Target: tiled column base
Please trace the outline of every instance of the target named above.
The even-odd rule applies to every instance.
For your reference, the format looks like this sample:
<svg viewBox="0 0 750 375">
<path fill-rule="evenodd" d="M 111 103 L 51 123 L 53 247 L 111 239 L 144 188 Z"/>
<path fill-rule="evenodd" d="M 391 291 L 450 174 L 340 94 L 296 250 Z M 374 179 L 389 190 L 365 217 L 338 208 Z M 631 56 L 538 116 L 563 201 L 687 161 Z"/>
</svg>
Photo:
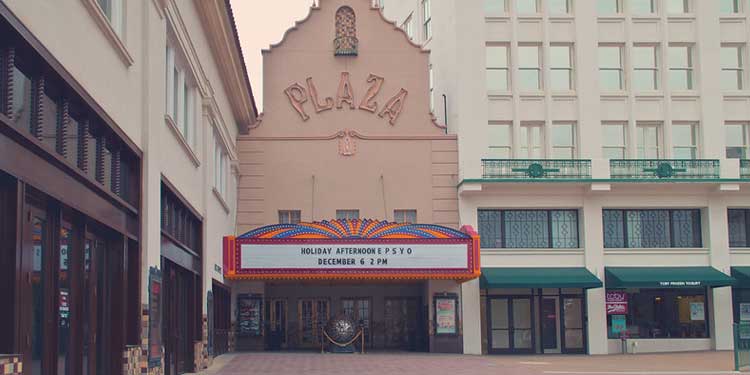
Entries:
<svg viewBox="0 0 750 375">
<path fill-rule="evenodd" d="M 139 349 L 140 350 L 139 371 L 137 374 L 148 375 L 164 375 L 164 347 L 161 348 L 161 362 L 159 366 L 150 369 L 148 365 L 149 337 L 148 338 L 149 330 L 149 314 L 148 305 L 143 304 L 142 316 L 141 345 Z"/>
<path fill-rule="evenodd" d="M 228 333 L 228 349 L 227 347 L 228 352 L 235 352 L 236 350 L 236 338 L 235 334 L 236 330 L 236 323 L 233 321 L 231 324 L 231 328 L 229 332 Z"/>
<path fill-rule="evenodd" d="M 21 375 L 23 371 L 22 360 L 21 355 L 17 355 L 13 354 L 8 355 L 0 354 L 0 374 L 5 375 Z"/>
<path fill-rule="evenodd" d="M 207 316 L 203 314 L 202 321 L 202 341 L 195 342 L 194 346 L 195 370 L 198 371 L 208 368 L 211 364 L 211 359 L 208 353 L 208 341 L 207 343 L 208 333 Z"/>
<path fill-rule="evenodd" d="M 141 347 L 137 345 L 131 345 L 126 347 L 126 349 L 123 354 L 123 375 L 140 375 L 141 373 L 140 365 L 141 357 Z"/>
</svg>

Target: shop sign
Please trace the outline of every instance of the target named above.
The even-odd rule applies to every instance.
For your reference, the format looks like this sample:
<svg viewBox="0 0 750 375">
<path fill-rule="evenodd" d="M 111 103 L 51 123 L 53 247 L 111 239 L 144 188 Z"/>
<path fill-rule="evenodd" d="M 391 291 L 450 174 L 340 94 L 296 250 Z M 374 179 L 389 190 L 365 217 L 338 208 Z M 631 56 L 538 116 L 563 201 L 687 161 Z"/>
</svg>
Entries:
<svg viewBox="0 0 750 375">
<path fill-rule="evenodd" d="M 659 286 L 664 287 L 696 287 L 701 286 L 701 281 L 661 281 L 660 283 L 659 281 Z"/>
<path fill-rule="evenodd" d="M 262 298 L 248 294 L 239 294 L 237 297 L 238 319 L 238 334 L 241 336 L 258 336 L 262 335 Z"/>
<path fill-rule="evenodd" d="M 312 245 L 308 244 L 241 244 L 241 269 L 264 269 L 353 270 L 386 270 L 431 269 L 465 269 L 467 265 L 467 243 L 449 244 L 372 243 Z"/>
<path fill-rule="evenodd" d="M 457 334 L 457 297 L 453 296 L 449 297 L 440 297 L 434 296 L 435 310 L 435 316 L 436 328 L 435 332 L 437 335 L 448 334 Z"/>
<path fill-rule="evenodd" d="M 690 306 L 690 320 L 693 321 L 704 321 L 705 319 L 705 312 L 704 303 L 702 302 L 691 302 L 689 306 Z"/>
<path fill-rule="evenodd" d="M 606 307 L 607 315 L 620 315 L 627 314 L 628 310 L 628 297 L 626 292 L 622 291 L 606 291 Z"/>
<path fill-rule="evenodd" d="M 149 283 L 148 287 L 149 297 L 149 306 L 148 311 L 149 315 L 148 334 L 148 367 L 152 368 L 161 366 L 162 344 L 161 334 L 162 330 L 161 323 L 162 308 L 161 303 L 162 277 L 161 271 L 154 267 L 150 267 L 149 274 Z"/>
<path fill-rule="evenodd" d="M 611 315 L 611 330 L 613 335 L 618 337 L 626 333 L 627 333 L 627 329 L 626 316 L 624 315 Z"/>
<path fill-rule="evenodd" d="M 739 306 L 740 321 L 750 321 L 750 303 L 740 303 Z"/>
</svg>

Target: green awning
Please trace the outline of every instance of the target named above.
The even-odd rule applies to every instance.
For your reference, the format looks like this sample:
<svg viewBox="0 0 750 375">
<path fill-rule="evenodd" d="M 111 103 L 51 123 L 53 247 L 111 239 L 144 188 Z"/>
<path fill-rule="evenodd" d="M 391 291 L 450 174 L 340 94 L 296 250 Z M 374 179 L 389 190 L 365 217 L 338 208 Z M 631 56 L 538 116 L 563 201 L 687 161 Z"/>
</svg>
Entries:
<svg viewBox="0 0 750 375">
<path fill-rule="evenodd" d="M 750 267 L 744 266 L 746 267 L 731 267 L 731 276 L 737 280 L 736 286 L 746 288 L 750 288 Z"/>
<path fill-rule="evenodd" d="M 594 275 L 585 268 L 482 268 L 482 273 L 480 279 L 480 287 L 484 289 L 493 288 L 597 288 L 602 286 L 602 282 Z"/>
<path fill-rule="evenodd" d="M 735 283 L 735 279 L 719 271 L 712 267 L 606 267 L 605 272 L 606 288 L 679 288 L 702 287 L 718 287 L 729 286 Z"/>
</svg>

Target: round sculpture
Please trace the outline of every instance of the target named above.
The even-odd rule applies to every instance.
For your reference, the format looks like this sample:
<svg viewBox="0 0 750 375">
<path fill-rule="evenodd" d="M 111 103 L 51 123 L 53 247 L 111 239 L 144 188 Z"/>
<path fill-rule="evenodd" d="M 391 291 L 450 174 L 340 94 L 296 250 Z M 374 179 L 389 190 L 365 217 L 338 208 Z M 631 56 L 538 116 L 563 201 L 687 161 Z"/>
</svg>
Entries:
<svg viewBox="0 0 750 375">
<path fill-rule="evenodd" d="M 325 331 L 330 338 L 340 344 L 346 343 L 352 340 L 357 335 L 357 328 L 356 324 L 352 318 L 345 314 L 340 314 L 329 320 L 325 327 Z"/>
</svg>

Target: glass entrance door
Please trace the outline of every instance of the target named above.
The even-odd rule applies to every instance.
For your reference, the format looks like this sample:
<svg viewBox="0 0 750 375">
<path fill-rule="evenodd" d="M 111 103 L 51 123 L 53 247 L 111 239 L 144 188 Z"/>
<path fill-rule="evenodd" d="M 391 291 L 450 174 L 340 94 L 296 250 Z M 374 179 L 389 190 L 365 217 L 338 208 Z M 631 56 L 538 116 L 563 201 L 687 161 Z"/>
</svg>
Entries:
<svg viewBox="0 0 750 375">
<path fill-rule="evenodd" d="M 370 346 L 370 336 L 371 306 L 369 298 L 360 298 L 356 299 L 342 299 L 341 302 L 343 312 L 355 320 L 355 322 L 363 327 L 366 345 Z"/>
<path fill-rule="evenodd" d="M 543 353 L 561 353 L 559 335 L 560 330 L 559 309 L 559 296 L 542 296 L 540 304 L 540 318 L 542 347 Z"/>
<path fill-rule="evenodd" d="M 268 336 L 268 346 L 270 350 L 279 350 L 287 346 L 287 299 L 271 299 L 266 304 L 267 319 L 270 331 Z"/>
<path fill-rule="evenodd" d="M 385 298 L 385 305 L 384 315 L 385 325 L 385 348 L 392 349 L 416 351 L 420 349 L 419 339 L 421 334 L 419 324 L 420 320 L 420 301 L 416 298 Z"/>
<path fill-rule="evenodd" d="M 584 312 L 584 302 L 583 297 L 570 297 L 562 296 L 563 306 L 563 352 L 570 353 L 585 353 L 585 348 Z"/>
<path fill-rule="evenodd" d="M 489 353 L 530 353 L 533 351 L 534 337 L 532 321 L 532 305 L 530 297 L 488 297 L 487 308 L 490 320 L 488 326 Z"/>
<path fill-rule="evenodd" d="M 56 348 L 50 339 L 54 336 L 49 334 L 55 329 L 51 294 L 49 290 L 53 284 L 49 279 L 51 263 L 50 241 L 51 243 L 50 228 L 46 213 L 42 210 L 30 207 L 26 215 L 28 222 L 25 228 L 25 240 L 24 253 L 22 259 L 25 264 L 24 269 L 29 270 L 29 297 L 31 306 L 30 325 L 30 332 L 26 340 L 29 346 L 24 361 L 25 367 L 29 366 L 31 375 L 45 375 L 51 373 L 53 364 L 50 355 Z"/>
<path fill-rule="evenodd" d="M 298 306 L 299 320 L 298 324 L 299 330 L 299 338 L 300 346 L 308 348 L 319 347 L 321 340 L 321 331 L 327 323 L 330 316 L 330 307 L 328 299 L 301 299 Z"/>
</svg>

